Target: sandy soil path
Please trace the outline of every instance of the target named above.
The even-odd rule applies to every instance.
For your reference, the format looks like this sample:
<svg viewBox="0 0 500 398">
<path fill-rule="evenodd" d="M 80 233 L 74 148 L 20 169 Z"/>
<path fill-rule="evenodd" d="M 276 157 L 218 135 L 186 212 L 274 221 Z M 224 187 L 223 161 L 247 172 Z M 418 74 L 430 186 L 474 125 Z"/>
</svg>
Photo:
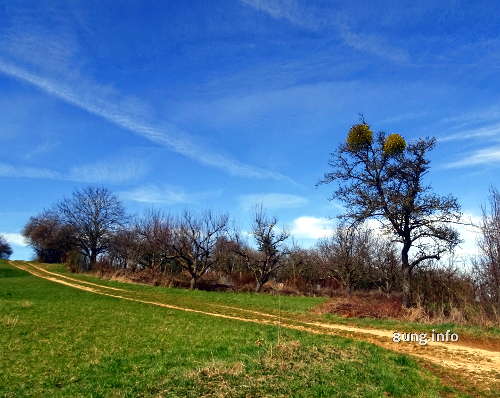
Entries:
<svg viewBox="0 0 500 398">
<path fill-rule="evenodd" d="M 373 343 L 391 350 L 412 355 L 442 366 L 463 372 L 473 377 L 472 382 L 491 383 L 491 388 L 496 389 L 500 387 L 500 352 L 472 347 L 463 344 L 435 342 L 429 341 L 426 346 L 407 342 L 394 343 L 392 339 L 394 331 L 378 329 L 374 329 L 324 322 L 309 322 L 294 318 L 289 314 L 283 316 L 245 309 L 239 307 L 214 304 L 210 304 L 211 311 L 202 310 L 194 308 L 174 305 L 146 299 L 134 291 L 112 287 L 80 280 L 46 270 L 33 264 L 25 262 L 10 262 L 11 265 L 27 272 L 37 277 L 67 286 L 100 295 L 182 311 L 191 312 L 214 317 L 281 327 L 315 334 L 344 336 Z"/>
</svg>

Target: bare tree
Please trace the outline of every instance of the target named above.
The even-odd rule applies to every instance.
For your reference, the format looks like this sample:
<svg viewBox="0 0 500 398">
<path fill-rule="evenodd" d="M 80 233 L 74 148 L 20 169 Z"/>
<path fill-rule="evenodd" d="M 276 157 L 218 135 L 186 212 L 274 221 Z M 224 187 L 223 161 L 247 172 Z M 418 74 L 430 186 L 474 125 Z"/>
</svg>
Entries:
<svg viewBox="0 0 500 398">
<path fill-rule="evenodd" d="M 12 255 L 13 251 L 11 247 L 5 238 L 1 235 L 0 236 L 0 259 L 7 259 Z"/>
<path fill-rule="evenodd" d="M 380 289 L 388 295 L 400 287 L 400 263 L 394 243 L 385 238 L 377 237 L 379 238 L 374 238 L 370 244 L 372 264 L 371 266 L 373 275 Z"/>
<path fill-rule="evenodd" d="M 128 268 L 134 270 L 136 270 L 138 263 L 140 243 L 140 238 L 136 229 L 134 228 L 123 228 L 113 234 L 110 240 L 107 251 L 109 258 L 110 264 L 115 267 L 122 268 Z"/>
<path fill-rule="evenodd" d="M 25 226 L 22 233 L 24 237 L 28 240 L 29 244 L 34 250 L 38 261 L 49 263 L 60 263 L 65 261 L 67 254 L 75 248 L 75 229 L 70 225 L 64 224 L 55 212 L 51 211 L 45 211 L 40 214 L 31 218 Z"/>
<path fill-rule="evenodd" d="M 245 264 L 242 258 L 236 253 L 242 249 L 239 242 L 236 241 L 229 238 L 229 236 L 223 236 L 217 241 L 215 249 L 216 263 L 216 269 L 223 274 L 230 276 L 237 272 L 242 272 L 245 268 Z"/>
<path fill-rule="evenodd" d="M 135 229 L 138 238 L 137 243 L 136 261 L 144 268 L 151 268 L 156 271 L 161 272 L 165 272 L 168 266 L 174 259 L 172 248 L 174 236 L 175 223 L 172 217 L 166 215 L 159 211 L 153 210 L 149 210 L 143 218 L 136 222 Z"/>
<path fill-rule="evenodd" d="M 492 187 L 490 190 L 489 207 L 483 207 L 481 229 L 481 236 L 479 244 L 482 255 L 480 259 L 475 263 L 477 273 L 479 276 L 482 296 L 497 306 L 497 310 L 500 310 L 500 193 L 497 189 Z"/>
<path fill-rule="evenodd" d="M 369 275 L 370 254 L 371 232 L 367 229 L 345 228 L 339 226 L 333 236 L 327 239 L 321 240 L 318 244 L 318 251 L 328 274 L 341 282 L 348 294 L 359 285 L 359 283 Z"/>
<path fill-rule="evenodd" d="M 238 250 L 238 254 L 244 258 L 247 268 L 252 272 L 256 279 L 256 292 L 260 291 L 265 283 L 275 274 L 278 269 L 284 265 L 283 258 L 287 253 L 286 247 L 284 247 L 284 242 L 289 238 L 289 233 L 277 226 L 278 220 L 274 217 L 268 217 L 265 213 L 261 206 L 256 210 L 251 233 L 255 241 L 257 247 L 257 251 L 252 250 L 250 247 L 243 245 Z M 241 239 L 237 235 L 236 240 L 241 242 Z"/>
<path fill-rule="evenodd" d="M 216 215 L 209 211 L 198 217 L 193 216 L 192 214 L 186 211 L 176 222 L 172 230 L 173 236 L 170 251 L 170 258 L 175 259 L 178 263 L 191 277 L 190 284 L 191 289 L 195 289 L 199 280 L 209 269 L 215 268 L 217 258 L 215 249 L 218 241 L 227 235 L 229 219 L 227 215 Z"/>
<path fill-rule="evenodd" d="M 337 183 L 337 188 L 330 200 L 340 200 L 345 204 L 346 212 L 341 218 L 356 224 L 371 218 L 379 219 L 386 231 L 392 235 L 401 245 L 402 280 L 403 300 L 406 306 L 411 305 L 411 278 L 412 270 L 423 262 L 430 260 L 439 260 L 443 253 L 450 250 L 460 242 L 458 233 L 448 225 L 461 219 L 460 205 L 454 197 L 434 194 L 429 186 L 425 185 L 423 179 L 428 172 L 430 163 L 426 156 L 435 146 L 435 138 L 418 139 L 415 143 L 407 144 L 399 134 L 387 135 L 381 131 L 374 140 L 373 133 L 364 121 L 350 128 L 346 143 L 340 145 L 336 152 L 332 154 L 329 164 L 334 170 L 326 173 L 321 183 Z"/>
<path fill-rule="evenodd" d="M 88 187 L 83 189 L 75 191 L 70 198 L 67 198 L 59 203 L 56 208 L 63 223 L 67 224 L 74 228 L 76 243 L 80 251 L 88 259 L 88 268 L 91 269 L 97 261 L 97 257 L 108 248 L 111 236 L 116 231 L 126 222 L 126 217 L 124 209 L 119 199 L 106 188 L 98 187 Z"/>
<path fill-rule="evenodd" d="M 321 259 L 317 250 L 313 249 L 305 249 L 292 242 L 287 254 L 283 259 L 284 265 L 277 273 L 277 277 L 281 280 L 291 284 L 300 290 L 305 291 L 313 291 L 324 278 L 325 276 L 325 271 Z"/>
</svg>

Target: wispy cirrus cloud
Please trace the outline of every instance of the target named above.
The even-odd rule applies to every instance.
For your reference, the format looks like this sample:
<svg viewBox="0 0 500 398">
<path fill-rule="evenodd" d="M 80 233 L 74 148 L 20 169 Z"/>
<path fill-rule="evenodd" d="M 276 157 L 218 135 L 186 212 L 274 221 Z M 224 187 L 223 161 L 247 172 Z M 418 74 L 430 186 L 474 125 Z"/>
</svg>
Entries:
<svg viewBox="0 0 500 398">
<path fill-rule="evenodd" d="M 312 30 L 318 30 L 324 25 L 326 21 L 317 18 L 311 13 L 307 9 L 303 9 L 296 0 L 239 0 L 243 3 L 257 10 L 264 12 L 274 18 L 287 20 L 295 25 Z"/>
<path fill-rule="evenodd" d="M 115 93 L 118 99 L 112 100 L 99 85 L 88 81 L 84 84 L 74 82 L 70 84 L 43 77 L 0 59 L 0 72 L 28 83 L 51 95 L 59 98 L 90 113 L 100 117 L 122 128 L 147 139 L 152 142 L 178 153 L 203 164 L 221 169 L 230 174 L 236 176 L 254 178 L 279 180 L 293 182 L 290 178 L 280 173 L 261 168 L 243 163 L 198 145 L 194 141 L 188 134 L 167 122 L 156 124 L 145 121 L 136 110 L 136 102 Z"/>
<path fill-rule="evenodd" d="M 46 93 L 103 119 L 121 128 L 204 165 L 218 168 L 231 175 L 250 178 L 279 180 L 293 182 L 290 178 L 278 172 L 241 162 L 222 152 L 198 143 L 198 139 L 169 122 L 153 118 L 151 105 L 138 98 L 119 92 L 108 82 L 99 82 L 87 77 L 81 66 L 91 62 L 80 47 L 77 25 L 83 25 L 80 19 L 75 20 L 75 10 L 72 4 L 63 2 L 56 7 L 12 5 L 8 23 L 0 28 L 0 73 L 22 81 L 36 87 Z"/>
<path fill-rule="evenodd" d="M 243 195 L 239 197 L 240 206 L 245 210 L 249 210 L 257 206 L 262 205 L 264 208 L 269 209 L 295 208 L 304 206 L 308 203 L 308 199 L 298 195 L 277 193 L 261 193 L 259 194 L 253 194 Z"/>
<path fill-rule="evenodd" d="M 118 184 L 134 180 L 142 176 L 147 172 L 147 168 L 144 162 L 131 159 L 118 161 L 114 160 L 108 161 L 104 161 L 76 166 L 67 171 L 57 171 L 51 169 L 9 164 L 4 162 L 0 162 L 0 177 L 41 179 L 73 181 L 85 183 L 105 183 Z"/>
<path fill-rule="evenodd" d="M 16 166 L 2 162 L 0 162 L 0 176 L 3 177 L 19 178 L 52 179 L 63 179 L 63 175 L 56 171 L 44 168 L 38 168 L 26 166 Z"/>
<path fill-rule="evenodd" d="M 335 14 L 331 13 L 318 12 L 311 8 L 301 4 L 296 0 L 239 0 L 243 3 L 276 19 L 284 19 L 297 26 L 308 30 L 317 31 L 327 28 L 333 29 L 344 44 L 356 50 L 374 55 L 394 62 L 403 63 L 408 62 L 410 58 L 408 52 L 390 44 L 383 38 L 377 35 L 363 33 L 354 31 L 345 16 L 339 13 Z"/>
<path fill-rule="evenodd" d="M 500 123 L 494 123 L 487 126 L 472 129 L 468 129 L 460 131 L 455 133 L 449 134 L 439 138 L 440 143 L 441 142 L 456 141 L 482 137 L 487 138 L 500 139 Z"/>
<path fill-rule="evenodd" d="M 123 191 L 119 193 L 120 197 L 125 200 L 149 204 L 155 204 L 170 205 L 194 203 L 212 197 L 221 195 L 221 191 L 203 192 L 188 193 L 183 189 L 178 187 L 166 185 L 159 186 L 157 185 L 150 184 L 148 185 L 140 186 L 127 191 Z"/>
<path fill-rule="evenodd" d="M 122 160 L 104 161 L 73 167 L 70 170 L 66 178 L 77 181 L 93 183 L 105 182 L 112 183 L 122 183 L 137 179 L 143 176 L 147 171 L 147 167 L 145 163 L 136 159 L 129 159 L 127 160 Z"/>
<path fill-rule="evenodd" d="M 368 35 L 353 31 L 347 23 L 345 22 L 337 24 L 338 33 L 345 44 L 356 50 L 374 55 L 398 63 L 405 63 L 409 61 L 410 57 L 406 51 L 390 45 L 386 40 L 379 36 L 375 35 Z"/>
<path fill-rule="evenodd" d="M 37 145 L 37 146 L 30 150 L 26 150 L 26 151 L 23 156 L 24 159 L 32 159 L 44 154 L 51 152 L 54 149 L 59 145 L 59 142 L 53 141 L 46 141 L 41 144 L 42 145 Z"/>
<path fill-rule="evenodd" d="M 234 159 L 201 146 L 195 143 L 195 139 L 168 122 L 160 122 L 154 123 L 147 120 L 147 105 L 138 99 L 124 96 L 109 88 L 102 86 L 80 76 L 76 79 L 53 79 L 37 74 L 4 59 L 0 59 L 0 73 L 7 75 L 30 84 L 47 93 L 103 119 L 150 141 L 203 164 L 221 169 L 230 174 L 236 176 L 287 181 L 292 182 L 290 178 L 282 174 L 240 162 Z"/>
<path fill-rule="evenodd" d="M 445 165 L 446 168 L 456 168 L 482 165 L 500 163 L 500 147 L 492 147 L 494 148 L 489 148 L 477 150 L 471 153 L 467 154 L 462 158 L 456 161 L 450 162 Z"/>
</svg>

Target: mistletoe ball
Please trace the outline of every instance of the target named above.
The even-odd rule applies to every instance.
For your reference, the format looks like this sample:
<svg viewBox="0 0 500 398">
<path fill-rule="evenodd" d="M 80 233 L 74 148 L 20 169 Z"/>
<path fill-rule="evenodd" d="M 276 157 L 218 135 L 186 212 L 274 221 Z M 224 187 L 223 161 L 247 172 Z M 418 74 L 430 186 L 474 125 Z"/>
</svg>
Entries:
<svg viewBox="0 0 500 398">
<path fill-rule="evenodd" d="M 366 123 L 360 123 L 362 124 L 357 124 L 351 127 L 348 134 L 347 139 L 347 144 L 348 148 L 352 151 L 357 151 L 366 148 L 371 145 L 373 138 L 373 134 L 369 127 Z"/>
<path fill-rule="evenodd" d="M 393 156 L 401 153 L 405 150 L 406 146 L 406 142 L 402 136 L 398 134 L 394 133 L 395 134 L 390 134 L 386 139 L 384 143 L 383 149 L 385 154 L 389 156 Z"/>
</svg>

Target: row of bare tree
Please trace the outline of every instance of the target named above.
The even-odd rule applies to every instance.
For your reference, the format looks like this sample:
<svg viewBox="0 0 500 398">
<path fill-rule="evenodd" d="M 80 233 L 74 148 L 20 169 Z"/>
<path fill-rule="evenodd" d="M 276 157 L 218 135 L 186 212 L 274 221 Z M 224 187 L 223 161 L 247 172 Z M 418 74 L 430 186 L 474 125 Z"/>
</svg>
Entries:
<svg viewBox="0 0 500 398">
<path fill-rule="evenodd" d="M 107 262 L 110 267 L 131 270 L 151 270 L 157 274 L 188 275 L 193 289 L 208 272 L 230 276 L 235 273 L 252 275 L 256 291 L 260 290 L 270 279 L 304 285 L 302 292 L 314 286 L 339 286 L 347 291 L 377 288 L 386 292 L 400 291 L 404 306 L 411 306 L 417 302 L 457 304 L 462 298 L 490 303 L 497 312 L 500 304 L 500 199 L 498 191 L 492 189 L 489 207 L 483 210 L 481 249 L 483 254 L 475 259 L 472 273 L 466 274 L 452 266 L 438 267 L 444 256 L 448 256 L 461 241 L 455 226 L 463 223 L 460 204 L 453 195 L 438 195 L 424 180 L 430 169 L 429 153 L 436 146 L 436 139 L 427 137 L 408 142 L 398 134 L 374 133 L 363 118 L 351 127 L 345 139 L 331 155 L 329 163 L 331 169 L 318 184 L 332 184 L 336 187 L 330 199 L 342 202 L 345 211 L 340 215 L 341 225 L 331 238 L 320 241 L 315 248 L 304 250 L 289 242 L 289 233 L 261 209 L 257 209 L 251 229 L 245 234 L 230 228 L 228 216 L 211 213 L 195 214 L 186 212 L 179 216 L 166 215 L 153 210 L 138 220 L 129 218 L 117 197 L 104 188 L 87 188 L 79 191 L 30 221 L 23 232 L 42 261 L 65 261 L 89 270 L 100 260 Z M 380 227 L 376 232 L 367 228 L 369 219 L 379 221 Z"/>
<path fill-rule="evenodd" d="M 340 287 L 349 294 L 353 291 L 377 289 L 388 294 L 402 291 L 403 280 L 397 244 L 366 227 L 351 228 L 339 227 L 330 238 L 320 240 L 314 248 L 304 249 L 292 242 L 288 232 L 278 225 L 277 219 L 269 216 L 260 208 L 256 209 L 250 231 L 242 233 L 230 227 L 230 217 L 209 212 L 194 214 L 187 211 L 175 217 L 152 209 L 141 217 L 132 219 L 126 215 L 120 202 L 112 193 L 103 188 L 87 188 L 75 192 L 71 198 L 63 200 L 50 210 L 31 218 L 24 230 L 24 234 L 34 249 L 39 260 L 46 262 L 70 262 L 88 271 L 99 261 L 105 261 L 109 267 L 128 270 L 132 272 L 148 269 L 155 273 L 168 276 L 185 275 L 189 277 L 191 289 L 197 287 L 199 281 L 208 273 L 229 279 L 243 273 L 252 275 L 256 291 L 260 291 L 268 280 L 274 279 L 307 294 L 317 294 L 322 287 Z M 492 189 L 489 207 L 483 210 L 482 237 L 480 244 L 483 255 L 474 261 L 474 273 L 467 274 L 452 267 L 443 268 L 430 261 L 416 270 L 413 276 L 413 302 L 437 303 L 455 305 L 466 297 L 499 305 L 500 294 L 500 193 Z"/>
</svg>

